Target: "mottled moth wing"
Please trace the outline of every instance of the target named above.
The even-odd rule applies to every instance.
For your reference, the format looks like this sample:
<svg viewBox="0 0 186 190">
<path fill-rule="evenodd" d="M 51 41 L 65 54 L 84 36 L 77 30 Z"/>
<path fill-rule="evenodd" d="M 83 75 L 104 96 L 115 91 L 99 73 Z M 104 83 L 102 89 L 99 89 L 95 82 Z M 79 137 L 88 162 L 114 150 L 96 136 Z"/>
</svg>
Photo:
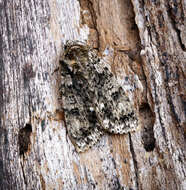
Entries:
<svg viewBox="0 0 186 190">
<path fill-rule="evenodd" d="M 100 125 L 98 121 L 97 122 L 97 117 L 95 112 L 92 106 L 92 101 L 91 103 L 92 96 L 84 73 L 79 72 L 71 71 L 71 66 L 66 63 L 65 61 L 61 61 L 62 71 L 61 75 L 62 79 L 61 88 L 60 88 L 62 99 L 65 116 L 65 118 L 68 134 L 77 151 L 82 152 L 86 150 L 95 144 L 101 137 L 103 133 L 100 129 Z"/>
<path fill-rule="evenodd" d="M 126 133 L 135 130 L 138 124 L 137 116 L 133 105 L 129 98 L 124 91 L 124 90 L 114 75 L 112 74 L 110 66 L 106 63 L 102 61 L 103 62 L 96 62 L 94 65 L 95 69 L 94 70 L 94 76 L 92 77 L 92 81 L 95 81 L 95 89 L 96 99 L 94 102 L 97 116 L 101 122 L 101 125 L 103 129 L 111 133 L 120 134 Z"/>
<path fill-rule="evenodd" d="M 116 78 L 112 73 L 109 65 L 102 61 L 100 61 L 96 53 L 91 49 L 82 43 L 68 44 L 62 61 L 61 61 L 62 81 L 61 88 L 63 105 L 65 112 L 65 118 L 69 136 L 76 148 L 78 152 L 84 151 L 96 143 L 101 137 L 104 131 L 117 134 L 123 134 L 135 130 L 138 123 L 135 111 L 134 106 L 131 102 L 121 86 L 119 84 Z"/>
</svg>

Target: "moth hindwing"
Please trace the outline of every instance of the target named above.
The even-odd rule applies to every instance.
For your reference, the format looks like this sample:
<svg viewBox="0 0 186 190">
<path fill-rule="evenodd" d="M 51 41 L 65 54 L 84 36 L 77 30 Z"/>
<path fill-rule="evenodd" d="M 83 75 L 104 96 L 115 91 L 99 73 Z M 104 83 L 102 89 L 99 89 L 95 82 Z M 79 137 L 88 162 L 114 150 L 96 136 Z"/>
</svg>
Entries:
<svg viewBox="0 0 186 190">
<path fill-rule="evenodd" d="M 112 73 L 109 65 L 99 59 L 95 51 L 85 44 L 78 42 L 68 42 L 65 47 L 64 54 L 60 62 L 61 68 L 61 86 L 60 88 L 63 105 L 65 112 L 65 117 L 68 133 L 69 136 L 77 151 L 82 152 L 93 146 L 101 137 L 106 132 L 117 134 L 123 134 L 134 130 L 137 128 L 138 122 L 137 116 L 133 104 L 129 99 L 123 89 L 119 84 L 116 78 Z"/>
</svg>

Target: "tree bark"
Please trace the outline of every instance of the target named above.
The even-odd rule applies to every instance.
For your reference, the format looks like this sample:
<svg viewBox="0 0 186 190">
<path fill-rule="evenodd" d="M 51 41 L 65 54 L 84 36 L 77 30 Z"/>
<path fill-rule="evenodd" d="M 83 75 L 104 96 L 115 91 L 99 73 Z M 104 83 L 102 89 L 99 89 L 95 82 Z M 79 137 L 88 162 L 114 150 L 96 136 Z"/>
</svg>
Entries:
<svg viewBox="0 0 186 190">
<path fill-rule="evenodd" d="M 184 190 L 186 186 L 185 148 L 186 128 L 186 102 L 185 84 L 186 42 L 186 4 L 184 0 L 146 0 L 107 0 L 103 1 L 95 0 L 49 0 L 45 1 L 39 0 L 11 1 L 0 1 L 0 149 L 0 189 L 4 190 L 19 189 L 53 189 L 76 190 L 97 189 L 120 190 L 175 189 Z M 75 40 L 86 41 L 91 46 L 98 49 L 100 57 L 107 48 L 108 52 L 108 60 L 112 67 L 114 74 L 125 80 L 124 87 L 134 102 L 139 114 L 140 125 L 137 131 L 123 135 L 106 135 L 91 149 L 83 153 L 77 153 L 67 134 L 59 93 L 60 80 L 60 73 L 55 71 L 59 66 L 59 58 L 62 52 L 62 46 L 68 40 Z"/>
</svg>

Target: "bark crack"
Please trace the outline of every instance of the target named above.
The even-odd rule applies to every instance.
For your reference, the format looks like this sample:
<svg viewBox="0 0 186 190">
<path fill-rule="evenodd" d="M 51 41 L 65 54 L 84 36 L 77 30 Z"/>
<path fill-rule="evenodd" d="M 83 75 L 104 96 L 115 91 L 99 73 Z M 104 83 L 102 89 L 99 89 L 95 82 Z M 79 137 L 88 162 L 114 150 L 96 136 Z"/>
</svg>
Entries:
<svg viewBox="0 0 186 190">
<path fill-rule="evenodd" d="M 167 7 L 167 14 L 170 19 L 172 26 L 176 33 L 178 38 L 178 41 L 182 50 L 185 51 L 186 51 L 186 48 L 183 42 L 182 43 L 181 32 L 178 28 L 177 25 L 177 22 L 179 25 L 179 22 L 180 22 L 185 19 L 181 17 L 181 18 L 178 18 L 177 15 L 176 15 L 179 10 L 177 9 L 179 8 L 177 3 L 175 0 L 173 7 L 170 6 L 170 2 L 171 3 L 170 1 L 167 5 L 168 9 Z M 183 11 L 182 14 L 183 15 L 184 15 Z M 178 21 L 177 21 L 178 19 L 180 20 Z"/>
<path fill-rule="evenodd" d="M 26 186 L 27 186 L 27 182 L 26 177 L 24 170 L 24 167 L 22 161 L 20 161 L 22 172 L 25 185 Z M 23 163 L 24 161 L 24 154 L 23 156 Z"/>
<path fill-rule="evenodd" d="M 165 67 L 165 71 L 166 77 L 165 81 L 166 79 L 165 85 L 167 90 L 166 91 L 166 92 L 168 103 L 170 106 L 170 108 L 172 112 L 177 124 L 180 125 L 180 120 L 178 114 L 176 112 L 174 104 L 172 100 L 170 89 L 168 83 L 169 79 L 168 66 L 166 63 Z"/>
<path fill-rule="evenodd" d="M 136 156 L 134 149 L 133 143 L 131 138 L 131 134 L 129 132 L 129 138 L 130 150 L 132 157 L 134 165 L 135 174 L 136 180 L 136 189 L 139 190 L 139 183 L 138 170 L 138 166 Z"/>
<path fill-rule="evenodd" d="M 96 14 L 96 13 L 93 7 L 93 3 L 89 0 L 87 0 L 88 4 L 88 8 L 90 12 L 92 20 L 94 27 L 94 28 L 96 31 L 97 35 L 97 39 L 98 51 L 100 50 L 100 44 L 99 31 L 97 27 L 97 23 L 96 19 L 97 21 Z"/>
</svg>

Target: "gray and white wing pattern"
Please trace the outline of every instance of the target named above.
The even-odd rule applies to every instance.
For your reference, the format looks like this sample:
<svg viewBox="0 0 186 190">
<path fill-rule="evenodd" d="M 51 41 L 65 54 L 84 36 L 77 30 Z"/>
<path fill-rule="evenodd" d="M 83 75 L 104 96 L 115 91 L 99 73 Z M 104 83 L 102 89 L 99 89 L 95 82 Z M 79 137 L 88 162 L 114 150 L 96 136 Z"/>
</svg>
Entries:
<svg viewBox="0 0 186 190">
<path fill-rule="evenodd" d="M 121 134 L 133 131 L 137 128 L 138 121 L 134 106 L 125 93 L 123 89 L 119 84 L 116 78 L 112 73 L 109 65 L 101 61 L 94 51 L 89 47 L 84 44 L 77 42 L 73 43 L 67 43 L 64 55 L 60 62 L 61 68 L 61 86 L 60 88 L 68 134 L 77 151 L 82 152 L 93 146 L 101 137 L 105 132 Z"/>
</svg>

